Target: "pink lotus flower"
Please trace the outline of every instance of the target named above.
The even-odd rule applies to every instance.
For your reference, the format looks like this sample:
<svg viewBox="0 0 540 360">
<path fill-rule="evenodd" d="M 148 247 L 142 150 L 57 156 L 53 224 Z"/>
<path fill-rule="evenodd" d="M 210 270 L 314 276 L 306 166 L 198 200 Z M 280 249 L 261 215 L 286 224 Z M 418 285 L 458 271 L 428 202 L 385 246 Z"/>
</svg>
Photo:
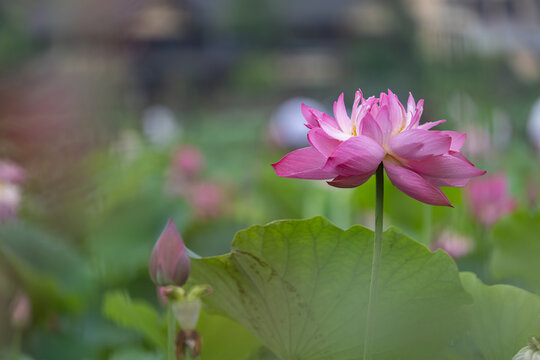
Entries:
<svg viewBox="0 0 540 360">
<path fill-rule="evenodd" d="M 444 193 L 440 190 L 439 186 L 464 187 L 471 178 L 483 175 L 486 171 L 480 171 L 461 154 L 460 150 L 464 143 L 467 134 L 450 131 L 434 131 L 430 129 L 446 120 L 418 124 L 423 110 L 423 99 L 416 103 L 410 94 L 406 110 L 396 96 L 389 89 L 388 94 L 382 93 L 379 98 L 372 97 L 364 99 L 360 90 L 356 94 L 351 114 L 347 114 L 342 93 L 334 106 L 334 117 L 303 105 L 302 112 L 307 122 L 309 147 L 302 148 L 289 153 L 273 166 L 277 175 L 284 177 L 304 179 L 332 179 L 329 184 L 336 187 L 351 188 L 363 184 L 374 174 L 381 161 L 391 182 L 404 193 L 422 202 L 433 205 L 452 206 Z"/>
<path fill-rule="evenodd" d="M 150 276 L 153 282 L 159 286 L 167 286 L 171 285 L 178 286 L 182 286 L 188 279 L 190 271 L 190 259 L 182 239 L 172 219 L 170 219 L 155 245 L 151 254 L 149 265 Z"/>
<path fill-rule="evenodd" d="M 448 253 L 452 257 L 455 259 L 465 256 L 473 250 L 473 243 L 472 239 L 462 236 L 449 230 L 445 230 L 439 235 L 437 239 L 430 247 L 432 250 L 441 249 Z"/>
<path fill-rule="evenodd" d="M 196 184 L 189 188 L 188 199 L 197 217 L 204 220 L 219 218 L 225 211 L 226 195 L 223 189 L 216 183 L 209 181 L 203 181 Z"/>
<path fill-rule="evenodd" d="M 503 217 L 513 212 L 516 208 L 517 204 L 514 198 L 511 197 L 508 191 L 508 185 L 507 178 L 503 173 L 499 175 L 482 179 L 478 179 L 470 183 L 466 190 L 466 194 L 469 201 L 470 210 L 480 223 L 487 227 L 494 225 L 499 220 Z"/>
</svg>

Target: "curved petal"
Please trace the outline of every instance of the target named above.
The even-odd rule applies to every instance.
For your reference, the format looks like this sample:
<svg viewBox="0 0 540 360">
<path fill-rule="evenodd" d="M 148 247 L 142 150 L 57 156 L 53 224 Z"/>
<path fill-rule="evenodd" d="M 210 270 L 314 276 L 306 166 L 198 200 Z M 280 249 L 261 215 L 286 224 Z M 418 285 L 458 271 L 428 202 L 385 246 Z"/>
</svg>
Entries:
<svg viewBox="0 0 540 360">
<path fill-rule="evenodd" d="M 392 137 L 389 142 L 389 147 L 392 154 L 404 159 L 420 159 L 432 155 L 440 155 L 448 153 L 451 147 L 452 139 L 450 136 L 437 132 L 429 131 L 421 129 L 411 129 L 399 133 Z"/>
<path fill-rule="evenodd" d="M 366 174 L 354 176 L 338 176 L 331 181 L 326 182 L 330 185 L 339 188 L 351 188 L 359 186 L 365 183 L 374 173 L 370 173 Z"/>
<path fill-rule="evenodd" d="M 371 138 L 377 142 L 377 143 L 382 144 L 383 138 L 382 130 L 381 129 L 374 118 L 369 114 L 365 115 L 360 124 L 361 129 L 360 129 L 359 133 L 363 135 Z"/>
<path fill-rule="evenodd" d="M 437 120 L 439 121 L 431 122 L 427 122 L 423 124 L 418 126 L 419 130 L 420 129 L 428 130 L 436 126 L 445 122 L 447 121 L 445 120 Z"/>
<path fill-rule="evenodd" d="M 469 182 L 471 178 L 456 178 L 458 179 L 440 178 L 432 177 L 425 175 L 423 175 L 424 178 L 431 183 L 436 186 L 453 187 L 462 187 L 466 186 Z"/>
<path fill-rule="evenodd" d="M 381 107 L 378 102 L 378 99 L 373 97 L 370 97 L 367 101 L 366 99 L 366 103 L 371 99 L 373 98 L 374 99 L 369 105 L 369 115 L 370 113 L 372 117 L 376 119 L 381 108 Z"/>
<path fill-rule="evenodd" d="M 470 163 L 452 154 L 446 154 L 448 155 L 430 156 L 426 157 L 420 160 L 412 160 L 408 162 L 410 168 L 419 173 L 430 176 L 440 178 L 448 178 L 452 179 L 461 178 L 469 178 L 483 175 L 486 172 L 477 169 Z"/>
<path fill-rule="evenodd" d="M 319 119 L 319 123 L 321 126 L 321 128 L 323 124 L 329 126 L 330 126 L 336 129 L 339 129 L 339 126 L 336 120 L 330 116 L 325 113 L 321 113 L 321 117 Z"/>
<path fill-rule="evenodd" d="M 398 97 L 390 90 L 388 90 L 388 108 L 390 121 L 392 125 L 392 134 L 395 134 L 401 130 L 404 125 L 403 123 L 404 119 L 404 110 L 401 103 L 399 101 Z"/>
<path fill-rule="evenodd" d="M 404 126 L 405 130 L 409 129 L 412 121 L 412 119 L 416 111 L 416 104 L 412 95 L 413 94 L 409 92 L 409 96 L 407 104 L 407 109 L 405 113 L 405 124 Z"/>
<path fill-rule="evenodd" d="M 362 105 L 364 102 L 363 95 L 361 89 L 358 89 L 355 93 L 355 98 L 352 109 L 351 115 L 351 119 L 353 122 L 357 120 L 358 115 L 359 107 L 360 102 L 362 101 Z"/>
<path fill-rule="evenodd" d="M 335 177 L 337 174 L 321 170 L 327 159 L 318 151 L 312 147 L 306 147 L 291 152 L 286 155 L 278 162 L 272 165 L 277 175 L 283 177 L 303 179 L 312 179 L 316 180 L 329 179 Z"/>
<path fill-rule="evenodd" d="M 333 111 L 334 109 L 334 115 L 339 126 L 343 132 L 348 133 L 352 133 L 352 122 L 347 114 L 344 102 L 344 95 L 342 92 L 341 94 L 336 102 L 334 102 Z"/>
<path fill-rule="evenodd" d="M 385 105 L 384 107 L 381 107 L 376 117 L 376 122 L 381 130 L 382 136 L 382 144 L 386 143 L 390 136 L 392 132 L 392 124 L 390 119 L 389 118 L 389 114 L 388 109 Z"/>
<path fill-rule="evenodd" d="M 426 204 L 442 206 L 452 206 L 445 194 L 436 186 L 427 181 L 419 174 L 411 170 L 394 163 L 393 161 L 387 160 L 383 161 L 386 172 L 391 182 L 395 186 L 401 191 L 411 197 Z"/>
<path fill-rule="evenodd" d="M 373 173 L 384 157 L 386 153 L 384 149 L 376 142 L 367 136 L 360 135 L 351 138 L 339 145 L 329 158 L 323 168 L 324 171 L 331 172 L 344 176 L 353 176 L 363 174 Z"/>
<path fill-rule="evenodd" d="M 314 128 L 309 131 L 307 136 L 309 143 L 323 155 L 328 158 L 342 141 L 336 139 L 329 136 L 323 129 L 319 128 Z"/>
<path fill-rule="evenodd" d="M 450 148 L 451 151 L 460 151 L 463 146 L 465 141 L 467 137 L 467 134 L 454 131 L 440 131 L 440 133 L 447 135 L 451 137 L 452 141 Z"/>
<path fill-rule="evenodd" d="M 301 111 L 307 123 L 306 126 L 311 129 L 311 128 L 315 128 L 319 127 L 319 119 L 321 119 L 323 113 L 302 103 L 301 106 Z"/>
<path fill-rule="evenodd" d="M 467 159 L 461 152 L 457 151 L 449 151 L 449 155 L 456 157 L 464 161 L 473 166 L 475 165 Z"/>
<path fill-rule="evenodd" d="M 409 96 L 407 104 L 407 112 L 408 112 L 412 113 L 415 109 L 416 111 L 416 104 L 413 96 L 411 92 L 409 92 Z"/>
<path fill-rule="evenodd" d="M 412 118 L 410 122 L 407 127 L 407 129 L 417 128 L 420 121 L 421 116 L 423 112 L 423 106 L 424 100 L 420 99 L 416 105 L 416 110 L 412 116 Z"/>
<path fill-rule="evenodd" d="M 348 134 L 338 129 L 338 126 L 334 119 L 324 113 L 323 116 L 320 120 L 319 123 L 322 129 L 331 137 L 338 140 L 344 141 L 348 139 L 352 136 L 352 133 Z"/>
</svg>

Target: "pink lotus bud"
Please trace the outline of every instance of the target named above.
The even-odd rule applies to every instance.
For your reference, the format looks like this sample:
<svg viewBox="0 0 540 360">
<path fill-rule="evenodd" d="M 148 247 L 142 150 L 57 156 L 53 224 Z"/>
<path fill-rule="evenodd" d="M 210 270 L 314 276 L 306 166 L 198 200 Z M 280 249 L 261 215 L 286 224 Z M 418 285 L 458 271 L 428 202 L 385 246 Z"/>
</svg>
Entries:
<svg viewBox="0 0 540 360">
<path fill-rule="evenodd" d="M 473 242 L 471 239 L 450 231 L 446 230 L 440 234 L 435 242 L 430 246 L 431 250 L 442 249 L 455 259 L 462 257 L 466 255 L 472 251 L 473 247 Z"/>
<path fill-rule="evenodd" d="M 466 194 L 468 198 L 470 210 L 480 223 L 487 227 L 492 226 L 503 217 L 513 212 L 516 208 L 516 201 L 511 196 L 508 191 L 507 175 L 501 174 L 492 177 L 477 179 L 471 182 L 466 190 Z"/>
<path fill-rule="evenodd" d="M 182 286 L 188 279 L 190 271 L 190 259 L 182 239 L 172 219 L 170 219 L 154 247 L 150 258 L 149 267 L 150 276 L 153 282 L 159 286 L 170 286 L 168 285 Z"/>
<path fill-rule="evenodd" d="M 12 303 L 11 308 L 11 322 L 13 327 L 18 329 L 22 329 L 26 327 L 29 323 L 31 318 L 31 303 L 29 297 L 23 292 L 19 292 L 15 297 Z"/>
</svg>

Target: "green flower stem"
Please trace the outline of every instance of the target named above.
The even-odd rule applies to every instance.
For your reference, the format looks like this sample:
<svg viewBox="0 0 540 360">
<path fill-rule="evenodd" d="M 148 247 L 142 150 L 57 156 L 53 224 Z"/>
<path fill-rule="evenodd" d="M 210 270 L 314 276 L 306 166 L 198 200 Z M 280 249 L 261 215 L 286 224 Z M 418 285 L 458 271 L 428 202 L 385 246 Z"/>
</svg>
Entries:
<svg viewBox="0 0 540 360">
<path fill-rule="evenodd" d="M 433 209 L 431 205 L 423 205 L 424 209 L 423 210 L 423 219 L 422 236 L 422 240 L 425 246 L 429 247 L 431 242 L 432 228 Z"/>
<path fill-rule="evenodd" d="M 382 254 L 382 239 L 383 217 L 384 178 L 384 170 L 382 162 L 376 170 L 376 196 L 375 219 L 375 231 L 372 266 L 371 278 L 368 303 L 365 335 L 364 344 L 364 360 L 371 360 L 371 355 L 370 350 L 373 333 L 374 317 L 379 273 Z"/>
<path fill-rule="evenodd" d="M 168 347 L 168 351 L 167 360 L 176 360 L 175 342 L 176 330 L 176 321 L 172 307 L 172 301 L 173 300 L 169 299 L 168 304 L 168 309 L 167 313 L 168 321 L 168 341 L 167 339 Z"/>
<path fill-rule="evenodd" d="M 490 258 L 490 228 L 482 225 L 479 230 L 477 245 L 481 260 L 481 267 L 479 276 L 483 282 L 488 283 L 491 281 L 490 276 L 489 260 Z"/>
<path fill-rule="evenodd" d="M 20 329 L 16 329 L 14 334 L 12 346 L 12 350 L 11 359 L 14 360 L 18 360 L 20 357 L 21 352 L 22 332 Z"/>
</svg>

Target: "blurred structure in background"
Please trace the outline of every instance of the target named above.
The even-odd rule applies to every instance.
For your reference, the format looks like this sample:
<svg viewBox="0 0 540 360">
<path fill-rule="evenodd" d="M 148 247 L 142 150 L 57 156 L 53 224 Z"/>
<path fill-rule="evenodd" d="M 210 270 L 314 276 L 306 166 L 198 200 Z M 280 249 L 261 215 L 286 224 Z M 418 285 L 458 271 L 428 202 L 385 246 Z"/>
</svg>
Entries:
<svg viewBox="0 0 540 360">
<path fill-rule="evenodd" d="M 308 130 L 305 125 L 306 121 L 302 113 L 301 108 L 302 104 L 312 107 L 321 111 L 324 109 L 323 105 L 312 99 L 304 98 L 294 98 L 286 101 L 278 106 L 278 107 L 272 114 L 270 119 L 269 130 L 270 141 L 273 145 L 287 149 L 293 149 L 308 146 L 307 135 Z"/>
<path fill-rule="evenodd" d="M 535 147 L 536 151 L 540 152 L 540 98 L 534 104 L 531 111 L 528 122 L 527 127 L 528 137 Z"/>
<path fill-rule="evenodd" d="M 418 34 L 421 47 L 428 58 L 440 61 L 454 61 L 470 54 L 477 54 L 489 56 L 501 54 L 507 56 L 516 74 L 525 80 L 538 80 L 539 73 L 538 53 L 540 55 L 540 40 L 537 35 L 540 31 L 540 4 L 533 0 L 407 0 L 411 7 L 411 12 L 418 25 Z"/>
</svg>

